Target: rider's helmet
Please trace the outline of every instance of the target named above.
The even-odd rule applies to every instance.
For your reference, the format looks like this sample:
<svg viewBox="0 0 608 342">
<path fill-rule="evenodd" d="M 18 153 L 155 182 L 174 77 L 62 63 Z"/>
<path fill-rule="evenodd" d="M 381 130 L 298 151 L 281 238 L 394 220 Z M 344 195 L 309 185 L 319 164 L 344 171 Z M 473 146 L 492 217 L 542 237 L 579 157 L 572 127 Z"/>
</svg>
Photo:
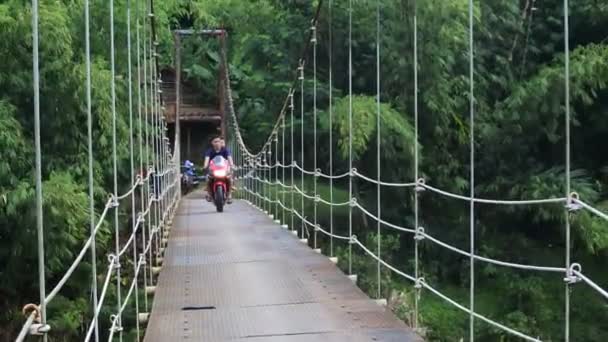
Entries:
<svg viewBox="0 0 608 342">
<path fill-rule="evenodd" d="M 191 161 L 187 160 L 184 162 L 184 166 L 187 168 L 192 168 L 194 165 Z"/>
</svg>

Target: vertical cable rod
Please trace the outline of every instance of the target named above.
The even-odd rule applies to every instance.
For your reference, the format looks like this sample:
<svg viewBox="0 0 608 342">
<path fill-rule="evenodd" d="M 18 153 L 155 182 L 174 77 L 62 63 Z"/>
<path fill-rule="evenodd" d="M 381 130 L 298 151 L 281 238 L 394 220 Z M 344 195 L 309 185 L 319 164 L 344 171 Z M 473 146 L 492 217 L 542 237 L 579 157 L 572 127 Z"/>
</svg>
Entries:
<svg viewBox="0 0 608 342">
<path fill-rule="evenodd" d="M 565 188 L 566 196 L 569 205 L 572 201 L 571 184 L 571 166 L 570 143 L 570 62 L 569 39 L 569 0 L 564 0 L 563 4 L 564 18 L 564 79 L 565 113 L 565 162 L 566 166 L 565 175 Z M 569 271 L 571 267 L 571 228 L 568 207 L 565 210 L 565 229 L 566 235 L 565 240 L 565 264 L 567 271 L 566 278 L 572 276 Z M 564 338 L 566 342 L 570 341 L 570 287 L 568 281 L 565 286 L 565 317 Z"/>
<path fill-rule="evenodd" d="M 40 124 L 40 82 L 39 59 L 39 19 L 38 15 L 39 7 L 38 0 L 32 0 L 32 53 L 34 112 L 34 128 L 35 150 L 35 182 L 36 204 L 37 247 L 38 249 L 38 273 L 41 323 L 46 326 L 46 306 L 45 299 L 46 295 L 45 272 L 44 231 L 42 185 L 42 174 Z M 47 341 L 47 336 L 45 333 L 43 337 L 45 342 Z"/>
<path fill-rule="evenodd" d="M 380 9 L 380 1 L 378 0 L 376 2 L 376 29 L 376 74 L 377 96 L 376 100 L 377 108 L 377 128 L 376 126 L 377 134 L 377 161 L 376 159 L 377 165 L 377 214 L 378 220 L 376 220 L 377 224 L 377 253 L 378 257 L 377 264 L 377 298 L 381 299 L 381 262 L 380 264 L 381 253 L 381 187 L 380 183 L 381 179 L 381 109 L 380 95 L 381 97 L 380 58 Z"/>
<path fill-rule="evenodd" d="M 414 0 L 414 15 L 413 19 L 414 33 L 413 41 L 414 67 L 414 120 L 415 130 L 414 169 L 414 178 L 416 182 L 419 177 L 419 162 L 418 121 L 418 67 L 418 41 L 417 6 L 417 1 Z M 415 278 L 420 280 L 419 253 L 419 243 L 420 239 L 419 232 L 419 190 L 417 187 L 414 196 L 414 209 L 416 236 L 414 243 L 415 243 Z M 421 287 L 416 287 L 414 298 L 414 310 L 413 325 L 414 329 L 418 329 L 419 307 L 419 303 L 421 292 Z"/>
<path fill-rule="evenodd" d="M 470 226 L 470 281 L 469 287 L 470 303 L 470 312 L 469 341 L 474 342 L 474 336 L 475 286 L 475 261 L 474 257 L 475 249 L 475 204 L 474 200 L 475 190 L 475 148 L 474 144 L 475 124 L 475 114 L 474 83 L 474 59 L 473 16 L 473 0 L 469 0 L 468 12 L 469 20 L 469 80 L 470 132 L 470 185 L 470 212 L 469 216 Z"/>
<path fill-rule="evenodd" d="M 95 220 L 94 198 L 93 155 L 93 143 L 92 114 L 91 83 L 90 26 L 90 8 L 89 0 L 85 0 L 84 8 L 85 14 L 85 54 L 86 76 L 86 90 L 87 112 L 88 167 L 88 183 L 90 227 L 90 233 L 93 238 L 90 246 L 91 256 L 91 288 L 93 303 L 93 311 L 97 308 L 98 304 L 97 281 L 96 258 Z M 91 322 L 94 326 L 95 342 L 99 342 L 99 330 L 97 317 Z"/>
<path fill-rule="evenodd" d="M 352 4 L 353 0 L 349 0 L 348 34 L 349 38 L 348 43 L 348 65 L 349 103 L 348 117 L 349 131 L 348 149 L 349 151 L 349 200 L 352 200 L 353 196 L 353 177 L 352 138 L 352 125 L 353 103 L 353 99 L 352 74 L 353 70 L 352 63 L 352 15 L 353 9 Z M 349 257 L 348 264 L 348 269 L 349 275 L 352 275 L 352 244 L 349 244 L 348 253 Z M 349 236 L 353 236 L 352 223 L 353 206 L 349 206 Z"/>
</svg>

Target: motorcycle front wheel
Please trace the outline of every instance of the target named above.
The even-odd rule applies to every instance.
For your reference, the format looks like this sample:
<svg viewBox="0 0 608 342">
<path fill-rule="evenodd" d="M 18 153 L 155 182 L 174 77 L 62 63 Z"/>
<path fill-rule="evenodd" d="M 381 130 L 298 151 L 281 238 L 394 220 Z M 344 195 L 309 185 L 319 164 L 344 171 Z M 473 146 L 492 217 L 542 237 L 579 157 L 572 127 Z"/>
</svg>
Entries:
<svg viewBox="0 0 608 342">
<path fill-rule="evenodd" d="M 217 211 L 218 212 L 223 212 L 224 202 L 224 190 L 222 186 L 218 186 L 215 190 L 215 197 L 214 199 Z"/>
</svg>

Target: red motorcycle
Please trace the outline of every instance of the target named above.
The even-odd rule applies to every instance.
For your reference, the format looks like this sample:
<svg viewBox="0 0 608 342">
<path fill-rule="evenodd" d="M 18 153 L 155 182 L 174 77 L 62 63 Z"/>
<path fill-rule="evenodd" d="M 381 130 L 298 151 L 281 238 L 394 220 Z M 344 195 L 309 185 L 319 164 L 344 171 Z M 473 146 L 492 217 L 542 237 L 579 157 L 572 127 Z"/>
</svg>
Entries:
<svg viewBox="0 0 608 342">
<path fill-rule="evenodd" d="M 217 156 L 211 160 L 209 164 L 209 176 L 211 184 L 210 187 L 211 192 L 210 196 L 214 203 L 218 212 L 223 212 L 223 209 L 228 197 L 228 182 L 230 175 L 230 167 L 228 161 L 221 156 Z"/>
</svg>

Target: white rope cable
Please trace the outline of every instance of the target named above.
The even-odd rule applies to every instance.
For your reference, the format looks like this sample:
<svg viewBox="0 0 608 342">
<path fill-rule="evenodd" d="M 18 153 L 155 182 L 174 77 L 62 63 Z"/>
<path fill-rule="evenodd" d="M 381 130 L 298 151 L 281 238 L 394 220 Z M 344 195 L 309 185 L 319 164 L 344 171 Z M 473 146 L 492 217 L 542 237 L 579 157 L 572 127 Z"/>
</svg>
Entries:
<svg viewBox="0 0 608 342">
<path fill-rule="evenodd" d="M 125 243 L 123 247 L 118 254 L 118 256 L 121 256 L 127 251 L 131 244 L 135 244 L 133 245 L 136 246 L 135 241 L 136 236 L 140 226 L 145 222 L 145 216 L 147 216 L 150 211 L 151 208 L 152 198 L 149 199 L 147 208 L 143 213 L 139 213 L 139 214 L 136 220 L 135 220 L 132 232 L 129 238 Z M 136 250 L 135 246 L 133 250 Z"/>
<path fill-rule="evenodd" d="M 395 183 L 380 181 L 366 176 L 362 174 L 355 169 L 353 169 L 352 174 L 364 180 L 374 184 L 379 185 L 393 187 L 414 187 L 418 184 L 416 182 L 402 183 Z"/>
<path fill-rule="evenodd" d="M 122 200 L 126 198 L 131 196 L 139 186 L 143 185 L 143 183 L 140 179 L 139 174 L 136 179 L 132 184 L 128 191 L 121 195 L 116 197 L 118 200 Z"/>
<path fill-rule="evenodd" d="M 15 342 L 23 342 L 28 335 L 30 330 L 30 329 L 34 323 L 37 317 L 37 313 L 34 309 L 29 315 L 26 320 L 16 339 L 15 338 Z"/>
<path fill-rule="evenodd" d="M 396 230 L 397 230 L 409 233 L 416 233 L 416 229 L 408 228 L 393 224 L 378 218 L 376 215 L 374 215 L 356 201 L 351 201 L 352 205 L 352 206 L 356 207 L 361 210 L 364 214 L 371 218 L 380 223 Z"/>
<path fill-rule="evenodd" d="M 472 315 L 477 318 L 493 326 L 511 334 L 519 337 L 529 341 L 541 342 L 541 340 L 524 334 L 517 331 L 504 325 L 492 320 L 469 309 L 460 304 L 455 301 L 429 285 L 422 279 L 417 282 L 421 286 L 427 289 L 445 301 L 451 304 L 461 310 Z"/>
<path fill-rule="evenodd" d="M 564 272 L 567 270 L 562 267 L 557 267 L 539 266 L 515 263 L 507 262 L 481 256 L 474 254 L 472 256 L 475 260 L 477 260 L 496 265 L 501 266 L 520 269 L 529 270 L 551 272 Z M 471 254 L 471 253 L 458 248 L 442 241 L 421 230 L 418 233 L 418 235 L 427 239 L 440 246 L 464 256 L 471 257 Z"/>
<path fill-rule="evenodd" d="M 100 311 L 101 311 L 110 282 L 113 271 L 118 269 L 115 264 L 116 262 L 116 257 L 112 255 L 108 258 L 110 262 L 107 269 L 106 276 L 103 283 L 101 294 L 100 294 L 98 306 L 94 308 L 94 312 L 93 321 L 98 320 Z M 88 342 L 92 335 L 94 329 L 94 325 L 90 325 L 85 336 L 84 342 Z"/>
<path fill-rule="evenodd" d="M 364 251 L 373 258 L 392 271 L 415 283 L 417 287 L 423 287 L 429 290 L 447 302 L 468 313 L 472 313 L 476 317 L 498 328 L 511 334 L 525 339 L 531 341 L 536 341 L 540 342 L 540 340 L 524 334 L 492 320 L 484 316 L 474 312 L 458 303 L 432 287 L 425 282 L 423 278 L 416 278 L 404 272 L 389 264 L 385 261 L 379 258 L 358 240 L 356 236 L 351 236 L 351 244 L 356 244 Z"/>
<path fill-rule="evenodd" d="M 334 206 L 346 206 L 351 204 L 351 201 L 341 202 L 333 202 L 327 201 L 321 197 L 319 196 L 318 195 L 317 200 L 320 202 L 330 206 L 330 208 Z"/>
<path fill-rule="evenodd" d="M 565 203 L 568 199 L 563 197 L 557 198 L 531 199 L 517 200 L 507 200 L 491 199 L 479 198 L 468 196 L 459 195 L 454 193 L 449 192 L 429 185 L 423 182 L 418 182 L 418 186 L 422 187 L 426 189 L 444 196 L 465 201 L 472 201 L 475 203 L 496 204 L 503 205 L 523 205 L 540 204 L 561 203 Z"/>
<path fill-rule="evenodd" d="M 317 197 L 313 195 L 309 195 L 307 194 L 296 186 L 297 185 L 294 185 L 294 189 L 302 196 L 305 198 L 313 200 L 316 200 L 317 198 Z"/>
<path fill-rule="evenodd" d="M 363 244 L 358 240 L 356 236 L 351 236 L 350 241 L 351 239 L 351 244 L 355 244 L 359 246 L 362 250 L 374 259 L 379 262 L 384 266 L 399 275 L 400 275 L 413 282 L 416 282 L 416 279 L 410 275 L 404 272 L 399 270 L 395 267 L 389 264 L 385 261 L 381 259 L 370 250 Z"/>
<path fill-rule="evenodd" d="M 330 179 L 330 186 L 332 188 L 331 184 L 333 184 L 333 180 L 335 179 L 339 179 L 344 178 L 350 176 L 351 173 L 350 172 L 346 172 L 342 174 L 337 175 L 333 175 L 331 171 L 330 170 L 330 174 L 325 174 L 321 172 L 317 172 L 316 175 L 317 176 L 328 179 Z"/>
<path fill-rule="evenodd" d="M 110 328 L 110 334 L 107 341 L 112 341 L 113 337 L 115 331 L 122 331 L 122 326 L 117 326 L 118 321 L 117 317 L 120 317 L 124 311 L 128 303 L 131 296 L 136 289 L 137 285 L 138 274 L 141 268 L 143 255 L 136 264 L 135 268 L 134 277 L 132 281 L 128 291 L 125 297 L 124 302 L 116 314 L 111 317 L 112 324 Z"/>
<path fill-rule="evenodd" d="M 106 204 L 104 209 L 97 223 L 94 227 L 89 238 L 81 249 L 80 252 L 76 258 L 72 263 L 64 275 L 54 288 L 47 295 L 45 302 L 48 305 L 60 291 L 67 281 L 71 276 L 86 254 L 87 250 L 91 248 L 94 244 L 96 236 L 103 223 L 106 216 L 110 208 L 113 208 L 115 203 L 113 198 L 110 198 Z"/>
<path fill-rule="evenodd" d="M 572 274 L 579 278 L 605 298 L 608 299 L 608 291 L 602 288 L 597 284 L 587 277 L 581 272 L 577 270 L 573 269 L 572 271 L 571 269 Z"/>
<path fill-rule="evenodd" d="M 349 237 L 345 236 L 338 235 L 327 231 L 323 229 L 320 225 L 316 225 L 316 230 L 321 232 L 327 236 L 331 238 L 335 238 L 341 240 L 349 241 L 350 239 Z"/>
<path fill-rule="evenodd" d="M 604 220 L 608 220 L 608 214 L 605 213 L 582 201 L 577 198 L 571 198 L 571 201 L 581 206 L 592 213 L 604 219 Z"/>
</svg>

